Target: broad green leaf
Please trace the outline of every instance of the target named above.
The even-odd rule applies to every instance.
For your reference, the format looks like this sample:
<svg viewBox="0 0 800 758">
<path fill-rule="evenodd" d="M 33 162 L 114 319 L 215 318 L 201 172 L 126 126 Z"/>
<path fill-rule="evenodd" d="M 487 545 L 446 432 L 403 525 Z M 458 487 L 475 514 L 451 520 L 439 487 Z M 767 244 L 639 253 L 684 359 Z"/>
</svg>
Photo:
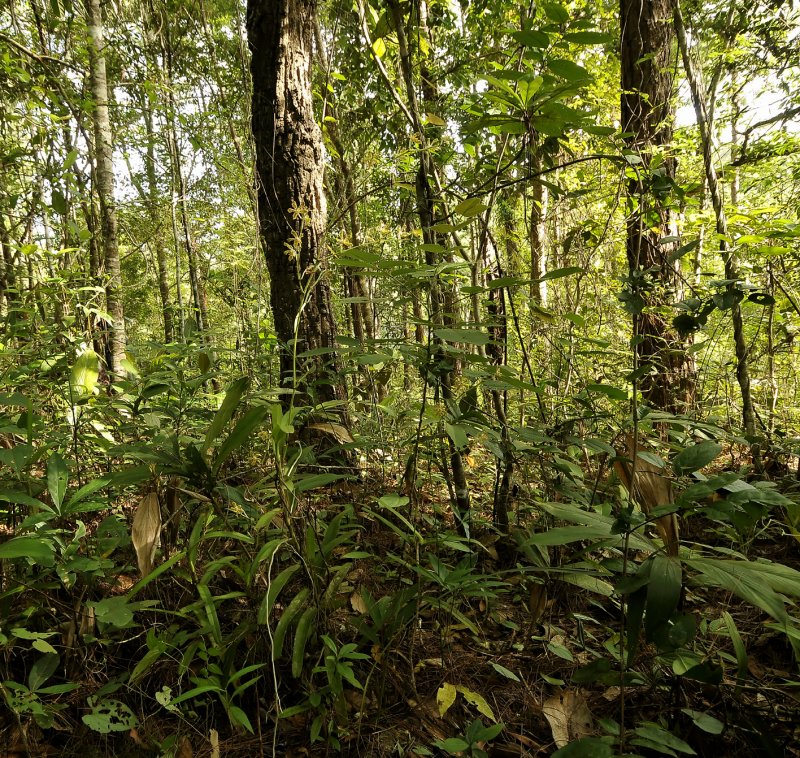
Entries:
<svg viewBox="0 0 800 758">
<path fill-rule="evenodd" d="M 612 400 L 623 401 L 628 399 L 628 391 L 610 385 L 604 384 L 590 384 L 585 388 L 590 392 L 595 392 L 604 394 Z"/>
<path fill-rule="evenodd" d="M 69 499 L 64 510 L 71 513 L 72 508 L 77 505 L 91 495 L 107 486 L 111 480 L 110 476 L 94 479 L 81 487 Z"/>
<path fill-rule="evenodd" d="M 480 198 L 468 198 L 459 203 L 453 208 L 453 212 L 467 217 L 477 216 L 485 210 L 486 206 Z"/>
<path fill-rule="evenodd" d="M 569 14 L 565 7 L 561 4 L 556 2 L 545 2 L 542 7 L 548 19 L 560 24 L 567 23 L 569 20 Z"/>
<path fill-rule="evenodd" d="M 462 343 L 476 345 L 485 345 L 490 342 L 490 338 L 488 334 L 480 330 L 468 329 L 461 329 L 442 328 L 434 330 L 434 334 L 443 341 L 454 343 Z"/>
<path fill-rule="evenodd" d="M 645 626 L 647 638 L 652 639 L 653 635 L 658 628 L 667 622 L 677 608 L 681 593 L 682 585 L 682 576 L 681 565 L 678 558 L 658 553 L 652 560 L 652 566 L 649 574 L 650 578 L 647 588 Z"/>
<path fill-rule="evenodd" d="M 28 676 L 28 686 L 30 690 L 35 692 L 41 688 L 44 684 L 55 672 L 60 662 L 60 657 L 54 650 L 52 653 L 48 653 L 37 659 L 32 666 Z"/>
<path fill-rule="evenodd" d="M 433 743 L 438 747 L 452 755 L 461 754 L 470 747 L 469 743 L 464 740 L 465 739 L 454 737 L 436 741 Z"/>
<path fill-rule="evenodd" d="M 679 752 L 690 755 L 696 755 L 696 752 L 685 742 L 657 724 L 647 724 L 634 729 L 635 734 L 645 739 Z"/>
<path fill-rule="evenodd" d="M 564 747 L 552 753 L 551 758 L 611 758 L 615 753 L 612 746 L 598 738 L 592 737 L 586 737 L 571 742 Z"/>
<path fill-rule="evenodd" d="M 74 394 L 81 395 L 87 395 L 92 393 L 96 387 L 99 376 L 100 360 L 96 352 L 92 349 L 85 349 L 78 357 L 72 369 L 70 377 L 70 385 Z"/>
<path fill-rule="evenodd" d="M 694 724 L 703 731 L 715 735 L 721 734 L 724 729 L 724 724 L 720 721 L 706 712 L 694 710 L 689 708 L 682 708 L 681 711 L 692 719 Z"/>
<path fill-rule="evenodd" d="M 548 62 L 548 68 L 556 75 L 570 82 L 588 81 L 591 77 L 588 71 L 581 66 L 568 59 L 553 59 Z"/>
<path fill-rule="evenodd" d="M 578 44 L 604 44 L 612 41 L 611 36 L 605 32 L 585 30 L 585 31 L 566 32 L 563 36 L 565 40 Z"/>
<path fill-rule="evenodd" d="M 550 37 L 545 33 L 538 30 L 528 30 L 524 31 L 513 31 L 510 36 L 516 41 L 522 45 L 528 47 L 540 49 L 544 49 L 548 47 L 550 43 Z"/>
<path fill-rule="evenodd" d="M 12 538 L 0 544 L 0 559 L 28 558 L 32 560 L 34 564 L 41 564 L 47 566 L 52 565 L 54 560 L 54 548 L 51 542 L 39 537 L 21 536 Z"/>
<path fill-rule="evenodd" d="M 233 382 L 229 387 L 219 409 L 216 413 L 207 431 L 201 450 L 205 454 L 213 443 L 221 433 L 223 429 L 230 419 L 238 406 L 244 393 L 247 389 L 249 385 L 249 379 L 246 377 L 241 377 Z"/>
<path fill-rule="evenodd" d="M 722 448 L 718 443 L 708 440 L 683 449 L 673 460 L 673 469 L 675 473 L 680 475 L 695 472 L 711 463 L 722 452 Z"/>
<path fill-rule="evenodd" d="M 461 450 L 467 447 L 469 443 L 467 432 L 462 425 L 445 422 L 445 430 L 455 446 L 457 450 Z"/>
<path fill-rule="evenodd" d="M 56 452 L 52 454 L 48 460 L 47 469 L 47 473 L 48 491 L 55 507 L 59 511 L 65 496 L 69 477 L 69 470 L 66 463 L 60 454 Z"/>
</svg>

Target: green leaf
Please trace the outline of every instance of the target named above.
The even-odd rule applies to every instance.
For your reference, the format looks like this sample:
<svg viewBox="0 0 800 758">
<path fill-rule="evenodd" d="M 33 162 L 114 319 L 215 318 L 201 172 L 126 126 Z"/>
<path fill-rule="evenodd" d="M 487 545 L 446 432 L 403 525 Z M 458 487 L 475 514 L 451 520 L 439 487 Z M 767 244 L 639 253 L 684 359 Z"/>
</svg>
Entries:
<svg viewBox="0 0 800 758">
<path fill-rule="evenodd" d="M 114 596 L 95 602 L 89 602 L 88 605 L 94 608 L 96 617 L 99 622 L 108 624 L 119 629 L 123 629 L 132 625 L 134 617 L 133 609 L 128 605 L 128 598 L 125 596 Z"/>
<path fill-rule="evenodd" d="M 546 273 L 541 278 L 540 276 L 539 281 L 551 281 L 575 274 L 582 273 L 583 269 L 581 267 L 574 266 L 570 267 L 565 267 L 552 270 Z"/>
<path fill-rule="evenodd" d="M 70 377 L 70 385 L 73 393 L 79 395 L 85 395 L 92 394 L 96 386 L 99 377 L 100 361 L 98 354 L 92 349 L 87 349 L 78 356 L 72 369 Z"/>
<path fill-rule="evenodd" d="M 53 453 L 48 460 L 47 469 L 47 473 L 48 491 L 55 507 L 59 511 L 65 496 L 69 477 L 69 470 L 66 463 L 59 453 Z"/>
<path fill-rule="evenodd" d="M 694 579 L 694 584 L 716 586 L 728 590 L 747 602 L 765 611 L 778 621 L 787 622 L 788 617 L 782 600 L 759 573 L 746 569 L 746 562 L 704 558 L 686 559 L 686 564 L 701 575 Z"/>
<path fill-rule="evenodd" d="M 222 442 L 215 458 L 212 470 L 216 476 L 225 461 L 249 439 L 258 426 L 262 424 L 270 410 L 268 406 L 258 406 L 247 411 L 237 423 L 226 439 Z"/>
<path fill-rule="evenodd" d="M 54 561 L 54 547 L 50 542 L 42 538 L 25 536 L 12 538 L 0 544 L 0 559 L 29 558 L 36 564 L 51 566 Z"/>
<path fill-rule="evenodd" d="M 469 442 L 467 433 L 462 425 L 445 422 L 445 430 L 458 451 L 468 447 Z"/>
<path fill-rule="evenodd" d="M 445 682 L 439 688 L 437 692 L 436 699 L 439 715 L 441 717 L 443 717 L 454 703 L 457 696 L 457 689 L 455 685 Z"/>
<path fill-rule="evenodd" d="M 677 608 L 680 599 L 682 586 L 682 574 L 680 561 L 675 557 L 662 554 L 657 554 L 653 559 L 647 591 L 645 625 L 647 639 L 652 639 L 656 630 L 667 622 Z"/>
<path fill-rule="evenodd" d="M 443 341 L 454 343 L 462 343 L 474 345 L 485 345 L 490 342 L 490 338 L 488 334 L 480 330 L 466 329 L 441 328 L 434 330 L 434 334 Z"/>
<path fill-rule="evenodd" d="M 453 212 L 468 217 L 473 217 L 481 214 L 487 207 L 480 198 L 468 198 L 459 203 L 453 208 Z"/>
<path fill-rule="evenodd" d="M 696 753 L 688 744 L 665 729 L 656 724 L 647 724 L 634 729 L 634 733 L 639 736 L 654 743 L 670 748 L 672 750 L 690 755 L 696 755 Z"/>
<path fill-rule="evenodd" d="M 456 685 L 456 688 L 470 704 L 476 707 L 479 712 L 496 723 L 497 720 L 493 711 L 483 696 L 461 685 Z"/>
<path fill-rule="evenodd" d="M 461 738 L 452 737 L 444 740 L 439 740 L 434 742 L 435 745 L 445 751 L 451 754 L 457 754 L 469 749 L 470 745 L 466 741 Z"/>
<path fill-rule="evenodd" d="M 714 441 L 708 440 L 688 447 L 681 451 L 673 460 L 673 469 L 675 473 L 680 475 L 695 472 L 711 463 L 722 452 L 722 447 Z"/>
<path fill-rule="evenodd" d="M 623 401 L 628 400 L 628 391 L 606 384 L 591 384 L 586 386 L 586 389 L 591 392 L 597 392 L 604 394 L 612 400 Z"/>
<path fill-rule="evenodd" d="M 586 737 L 571 742 L 567 745 L 551 754 L 551 758 L 610 758 L 615 755 L 612 746 L 598 738 L 592 737 Z"/>
<path fill-rule="evenodd" d="M 528 47 L 540 49 L 546 49 L 550 44 L 550 37 L 545 33 L 538 30 L 528 30 L 526 31 L 518 31 L 512 32 L 510 36 L 516 41 L 522 45 Z"/>
<path fill-rule="evenodd" d="M 202 454 L 206 452 L 221 433 L 223 429 L 230 419 L 238 406 L 244 393 L 247 389 L 249 385 L 249 379 L 246 377 L 241 377 L 233 382 L 229 387 L 219 409 L 216 413 L 207 431 L 201 450 Z"/>
<path fill-rule="evenodd" d="M 492 662 L 491 665 L 495 670 L 504 677 L 513 681 L 519 682 L 520 680 L 518 676 L 512 671 L 498 663 Z"/>
<path fill-rule="evenodd" d="M 573 61 L 568 59 L 551 59 L 547 64 L 549 69 L 558 76 L 570 82 L 588 81 L 591 77 L 588 71 Z"/>
<path fill-rule="evenodd" d="M 563 36 L 567 41 L 579 44 L 605 44 L 612 41 L 612 36 L 604 32 L 587 30 L 585 31 L 566 32 Z"/>
<path fill-rule="evenodd" d="M 53 674 L 56 670 L 60 662 L 60 658 L 58 654 L 54 652 L 44 655 L 36 660 L 32 666 L 28 678 L 28 688 L 32 691 L 37 691 Z"/>
<path fill-rule="evenodd" d="M 688 708 L 684 708 L 680 710 L 690 717 L 695 725 L 703 731 L 713 735 L 721 734 L 724 729 L 724 724 L 714 717 L 707 713 Z"/>
<path fill-rule="evenodd" d="M 567 23 L 569 20 L 569 14 L 565 7 L 559 3 L 555 2 L 547 2 L 543 4 L 543 9 L 548 19 L 560 24 Z"/>
<path fill-rule="evenodd" d="M 668 260 L 671 262 L 678 260 L 699 246 L 700 240 L 698 239 L 683 245 L 669 255 Z"/>
<path fill-rule="evenodd" d="M 118 700 L 104 699 L 94 705 L 91 713 L 85 714 L 82 718 L 83 722 L 92 730 L 102 734 L 107 734 L 113 732 L 128 732 L 138 724 L 138 720 L 129 707 Z"/>
<path fill-rule="evenodd" d="M 68 210 L 66 196 L 59 190 L 54 187 L 51 191 L 51 207 L 56 214 L 62 215 L 66 215 Z"/>
</svg>

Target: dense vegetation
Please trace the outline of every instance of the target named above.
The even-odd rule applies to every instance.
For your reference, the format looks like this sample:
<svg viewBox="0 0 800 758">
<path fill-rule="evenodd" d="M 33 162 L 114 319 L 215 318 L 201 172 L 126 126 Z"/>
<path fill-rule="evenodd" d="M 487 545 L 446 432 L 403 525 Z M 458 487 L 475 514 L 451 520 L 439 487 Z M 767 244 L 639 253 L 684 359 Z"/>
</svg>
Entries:
<svg viewBox="0 0 800 758">
<path fill-rule="evenodd" d="M 800 414 L 795 337 L 800 321 L 799 11 L 785 0 L 562 2 L 399 0 L 183 0 L 9 0 L 0 7 L 0 393 L 0 744 L 6 755 L 204 755 L 735 756 L 799 754 Z"/>
</svg>

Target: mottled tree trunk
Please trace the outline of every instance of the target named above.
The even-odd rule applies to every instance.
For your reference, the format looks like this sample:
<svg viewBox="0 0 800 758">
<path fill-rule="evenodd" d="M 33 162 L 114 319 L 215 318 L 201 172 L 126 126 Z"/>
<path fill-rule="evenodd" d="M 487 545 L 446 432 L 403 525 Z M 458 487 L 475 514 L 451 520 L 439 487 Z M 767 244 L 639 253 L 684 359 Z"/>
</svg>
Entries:
<svg viewBox="0 0 800 758">
<path fill-rule="evenodd" d="M 335 353 L 311 358 L 317 365 L 296 358 L 300 352 L 324 349 L 335 350 L 336 329 L 329 284 L 325 242 L 326 204 L 323 186 L 324 155 L 321 131 L 313 116 L 312 69 L 316 0 L 248 0 L 247 21 L 253 84 L 252 119 L 258 178 L 259 221 L 271 283 L 271 302 L 276 332 L 283 347 L 280 358 L 282 383 L 308 393 L 318 401 L 345 400 L 344 381 L 337 375 Z"/>
<path fill-rule="evenodd" d="M 670 19 L 670 0 L 620 0 L 621 38 L 621 122 L 632 157 L 638 157 L 642 162 L 631 161 L 628 186 L 627 257 L 633 293 L 643 300 L 631 304 L 635 313 L 636 349 L 640 366 L 650 365 L 653 370 L 642 376 L 640 385 L 646 402 L 656 408 L 681 412 L 693 401 L 693 365 L 681 341 L 663 314 L 663 307 L 676 301 L 679 282 L 675 267 L 669 258 L 675 243 L 661 243 L 661 238 L 673 235 L 673 221 L 669 204 L 670 180 L 674 175 L 674 161 L 667 155 L 672 133 L 672 49 L 674 35 Z M 660 163 L 652 158 L 664 155 Z"/>
<path fill-rule="evenodd" d="M 106 69 L 104 32 L 100 0 L 85 0 L 89 38 L 90 83 L 93 100 L 94 156 L 96 161 L 95 180 L 100 211 L 105 275 L 106 306 L 113 322 L 109 330 L 109 344 L 110 370 L 115 376 L 123 373 L 122 363 L 125 357 L 126 337 L 122 296 L 122 284 L 117 233 L 117 216 L 114 189 L 113 155 L 112 134 L 109 116 L 109 92 Z"/>
</svg>

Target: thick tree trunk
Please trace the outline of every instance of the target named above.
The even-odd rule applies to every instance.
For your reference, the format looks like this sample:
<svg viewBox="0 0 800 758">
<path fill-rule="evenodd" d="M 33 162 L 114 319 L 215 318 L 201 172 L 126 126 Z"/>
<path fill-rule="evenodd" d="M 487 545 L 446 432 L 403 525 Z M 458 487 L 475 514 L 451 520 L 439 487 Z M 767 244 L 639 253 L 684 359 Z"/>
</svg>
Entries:
<svg viewBox="0 0 800 758">
<path fill-rule="evenodd" d="M 297 359 L 303 351 L 336 350 L 336 327 L 331 302 L 325 243 L 326 204 L 323 186 L 324 155 L 321 131 L 313 116 L 312 69 L 316 0 L 249 0 L 247 18 L 253 84 L 252 125 L 256 151 L 260 227 L 271 282 L 271 302 L 276 332 L 283 347 L 281 354 L 281 376 L 283 384 L 307 392 L 317 401 L 345 400 L 344 382 L 336 374 L 335 352 L 313 358 L 315 365 Z"/>
<path fill-rule="evenodd" d="M 628 134 L 627 138 L 632 160 L 628 189 L 627 254 L 631 288 L 636 299 L 630 304 L 635 314 L 636 350 L 640 366 L 650 365 L 653 370 L 642 377 L 640 386 L 647 404 L 660 409 L 679 412 L 691 405 L 693 398 L 693 365 L 681 342 L 662 313 L 663 307 L 676 301 L 679 282 L 674 265 L 668 258 L 675 244 L 662 244 L 660 238 L 673 235 L 673 223 L 668 202 L 670 180 L 674 175 L 674 163 L 667 153 L 672 134 L 672 63 L 670 58 L 674 36 L 669 20 L 670 0 L 620 0 L 621 38 L 621 113 L 622 131 Z"/>
<path fill-rule="evenodd" d="M 109 330 L 110 371 L 119 377 L 123 372 L 122 363 L 125 357 L 126 337 L 122 296 L 122 284 L 117 233 L 117 216 L 114 191 L 113 152 L 111 127 L 109 116 L 109 92 L 106 69 L 104 32 L 100 0 L 85 0 L 89 38 L 90 82 L 93 100 L 94 154 L 96 162 L 95 179 L 100 210 L 105 272 L 105 289 L 107 309 L 113 321 Z"/>
</svg>

